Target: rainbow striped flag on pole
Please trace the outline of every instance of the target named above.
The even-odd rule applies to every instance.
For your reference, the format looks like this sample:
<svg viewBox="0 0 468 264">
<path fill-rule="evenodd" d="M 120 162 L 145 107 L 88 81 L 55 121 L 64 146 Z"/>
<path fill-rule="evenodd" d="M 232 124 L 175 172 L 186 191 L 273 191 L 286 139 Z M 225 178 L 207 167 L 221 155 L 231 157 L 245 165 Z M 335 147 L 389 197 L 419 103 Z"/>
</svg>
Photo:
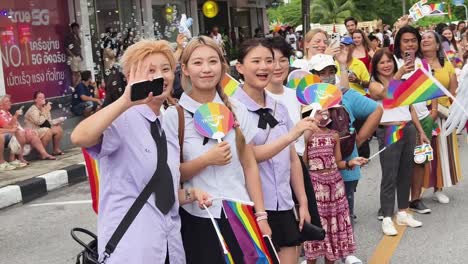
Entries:
<svg viewBox="0 0 468 264">
<path fill-rule="evenodd" d="M 269 264 L 274 263 L 271 255 L 268 250 L 255 218 L 253 211 L 253 206 L 236 201 L 223 200 L 223 205 L 224 211 L 234 234 L 244 254 L 244 262 L 247 264 Z"/>
<path fill-rule="evenodd" d="M 222 80 L 221 81 L 221 86 L 223 89 L 226 95 L 231 96 L 234 94 L 238 87 L 240 83 L 230 75 L 226 73 Z"/>
<path fill-rule="evenodd" d="M 405 81 L 392 80 L 389 85 L 387 93 L 387 98 L 383 100 L 383 107 L 387 109 L 426 101 L 447 95 L 447 96 L 451 96 L 450 92 L 438 81 L 433 77 L 423 68 L 418 68 L 410 78 Z"/>
<path fill-rule="evenodd" d="M 385 145 L 388 146 L 395 143 L 401 139 L 403 135 L 403 128 L 405 127 L 406 123 L 405 123 L 401 125 L 391 125 L 386 127 L 385 130 Z"/>
<path fill-rule="evenodd" d="M 95 212 L 98 213 L 99 193 L 99 162 L 95 159 L 91 157 L 87 151 L 83 148 L 82 151 L 85 160 L 86 168 L 88 175 L 92 199 L 92 206 Z"/>
</svg>

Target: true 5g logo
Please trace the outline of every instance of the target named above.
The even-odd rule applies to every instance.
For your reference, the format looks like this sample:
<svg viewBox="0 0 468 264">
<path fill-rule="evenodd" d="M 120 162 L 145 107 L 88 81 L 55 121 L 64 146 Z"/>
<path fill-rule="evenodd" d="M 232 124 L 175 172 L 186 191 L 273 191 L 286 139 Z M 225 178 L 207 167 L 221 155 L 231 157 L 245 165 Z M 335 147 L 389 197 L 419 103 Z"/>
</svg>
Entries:
<svg viewBox="0 0 468 264">
<path fill-rule="evenodd" d="M 49 11 L 48 9 L 32 9 L 31 12 L 27 11 L 19 10 L 17 11 L 13 10 L 9 10 L 9 16 L 11 16 L 11 21 L 14 23 L 30 23 L 34 26 L 38 26 L 49 25 L 50 20 Z"/>
</svg>

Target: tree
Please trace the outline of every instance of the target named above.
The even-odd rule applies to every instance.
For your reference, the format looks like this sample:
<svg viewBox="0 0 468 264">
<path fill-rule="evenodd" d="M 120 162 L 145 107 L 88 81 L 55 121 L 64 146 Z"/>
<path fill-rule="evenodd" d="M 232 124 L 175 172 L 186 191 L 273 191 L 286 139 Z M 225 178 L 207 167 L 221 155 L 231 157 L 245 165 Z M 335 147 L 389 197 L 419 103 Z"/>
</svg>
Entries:
<svg viewBox="0 0 468 264">
<path fill-rule="evenodd" d="M 302 19 L 301 0 L 293 0 L 288 4 L 283 4 L 276 8 L 271 8 L 267 9 L 267 14 L 270 23 L 274 21 L 280 21 L 285 24 L 293 26 L 297 26 L 302 24 Z"/>
<path fill-rule="evenodd" d="M 352 16 L 359 20 L 362 19 L 360 15 L 353 0 L 313 0 L 311 4 L 311 22 L 316 23 L 326 24 L 339 23 L 343 23 L 347 17 Z"/>
</svg>

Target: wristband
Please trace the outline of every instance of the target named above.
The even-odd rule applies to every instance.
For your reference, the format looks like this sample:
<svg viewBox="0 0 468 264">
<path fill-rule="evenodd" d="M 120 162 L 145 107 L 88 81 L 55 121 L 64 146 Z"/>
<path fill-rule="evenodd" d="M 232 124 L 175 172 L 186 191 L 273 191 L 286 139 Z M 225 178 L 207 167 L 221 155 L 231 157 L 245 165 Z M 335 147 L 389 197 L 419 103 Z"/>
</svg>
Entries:
<svg viewBox="0 0 468 264">
<path fill-rule="evenodd" d="M 351 168 L 349 164 L 349 163 L 348 159 L 345 163 L 347 171 L 348 170 L 352 169 Z"/>
<path fill-rule="evenodd" d="M 268 219 L 268 216 L 266 215 L 262 215 L 264 216 L 260 216 L 256 218 L 257 223 L 258 222 L 263 221 Z"/>
<path fill-rule="evenodd" d="M 268 215 L 267 212 L 263 212 L 265 211 L 261 212 L 256 212 L 255 215 L 257 217 L 263 216 L 267 216 Z"/>
</svg>

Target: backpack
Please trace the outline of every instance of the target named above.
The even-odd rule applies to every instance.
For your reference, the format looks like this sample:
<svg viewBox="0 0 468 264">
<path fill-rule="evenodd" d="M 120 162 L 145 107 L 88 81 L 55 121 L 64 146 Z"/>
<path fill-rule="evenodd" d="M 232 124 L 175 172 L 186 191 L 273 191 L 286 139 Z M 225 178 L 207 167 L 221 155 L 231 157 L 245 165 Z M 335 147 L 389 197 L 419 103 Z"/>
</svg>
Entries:
<svg viewBox="0 0 468 264">
<path fill-rule="evenodd" d="M 338 132 L 340 139 L 340 145 L 342 158 L 345 159 L 351 155 L 355 147 L 356 136 L 355 129 L 350 119 L 349 114 L 346 109 L 342 106 L 338 107 L 332 108 L 329 109 L 330 117 L 332 121 L 327 127 Z"/>
</svg>

